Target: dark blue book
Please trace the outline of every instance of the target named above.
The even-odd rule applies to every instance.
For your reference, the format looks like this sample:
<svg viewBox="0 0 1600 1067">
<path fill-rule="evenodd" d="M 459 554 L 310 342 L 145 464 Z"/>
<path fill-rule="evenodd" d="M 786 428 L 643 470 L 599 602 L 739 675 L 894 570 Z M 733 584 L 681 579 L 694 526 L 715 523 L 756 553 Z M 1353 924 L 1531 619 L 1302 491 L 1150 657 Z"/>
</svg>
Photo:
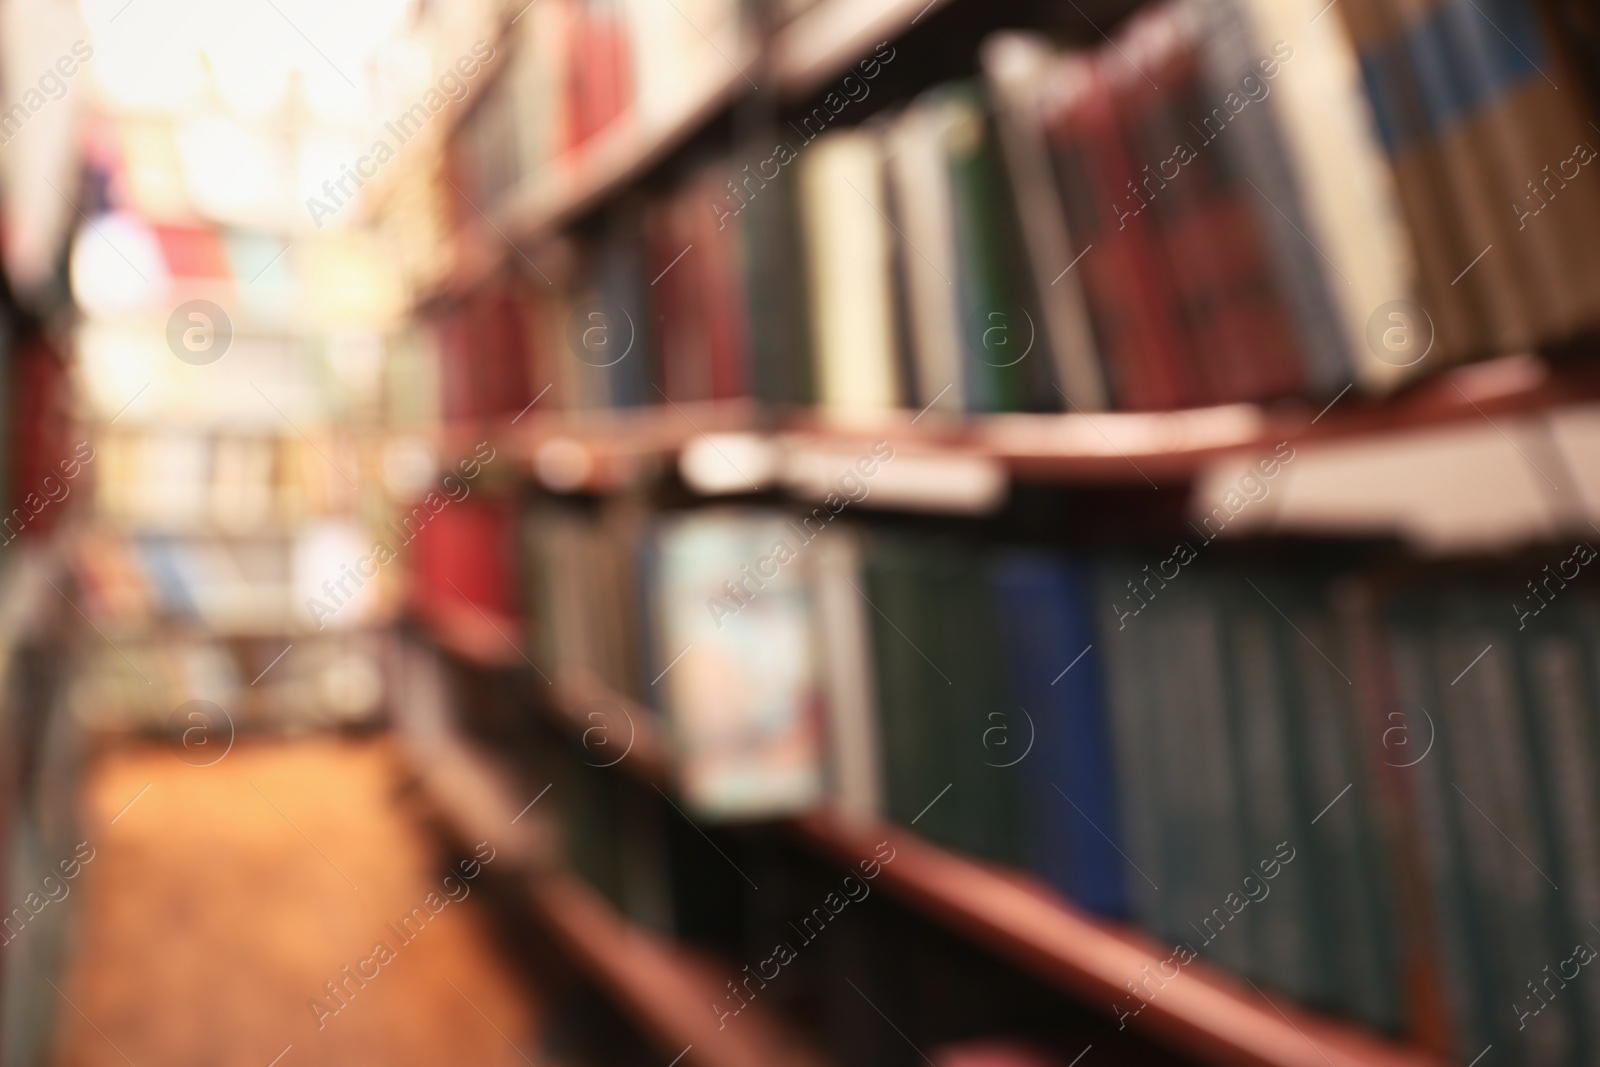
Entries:
<svg viewBox="0 0 1600 1067">
<path fill-rule="evenodd" d="M 592 341 L 604 340 L 604 346 L 584 345 L 582 358 L 604 376 L 607 406 L 620 408 L 662 403 L 655 380 L 648 280 L 645 273 L 645 249 L 636 229 L 619 227 L 601 237 L 594 252 L 593 281 L 597 293 L 594 303 L 579 309 L 588 316 L 584 321 L 602 323 L 604 332 L 589 335 Z M 597 311 L 602 316 L 599 320 L 592 317 Z"/>
<path fill-rule="evenodd" d="M 1125 889 L 1126 861 L 1121 855 L 1113 760 L 1101 672 L 1089 599 L 1090 583 L 1084 570 L 1064 557 L 1044 552 L 1018 550 L 1000 554 L 992 572 L 1007 657 L 1007 671 L 1017 708 L 1004 746 L 992 745 L 990 759 L 1001 763 L 1020 757 L 1026 738 L 1033 737 L 1033 748 L 1015 764 L 1030 798 L 1028 835 L 1035 869 L 1062 893 L 1086 910 L 1121 919 L 1130 912 Z"/>
</svg>

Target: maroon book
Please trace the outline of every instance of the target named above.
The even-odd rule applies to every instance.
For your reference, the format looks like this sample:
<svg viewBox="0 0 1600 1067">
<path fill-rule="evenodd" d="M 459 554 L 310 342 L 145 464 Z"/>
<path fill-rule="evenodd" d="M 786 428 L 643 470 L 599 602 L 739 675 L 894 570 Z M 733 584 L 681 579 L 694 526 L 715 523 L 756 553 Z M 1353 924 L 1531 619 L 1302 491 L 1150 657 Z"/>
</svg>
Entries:
<svg viewBox="0 0 1600 1067">
<path fill-rule="evenodd" d="M 1191 8 L 1161 5 L 1137 15 L 1124 35 L 1121 54 L 1103 54 L 1115 107 L 1135 167 L 1136 207 L 1153 221 L 1166 257 L 1181 318 L 1190 335 L 1191 380 L 1200 387 L 1199 400 L 1214 403 L 1264 399 L 1300 391 L 1304 385 L 1301 348 L 1271 270 L 1249 198 L 1259 195 L 1232 169 L 1222 147 L 1209 140 L 1228 136 L 1226 127 L 1204 124 L 1212 106 L 1199 70 L 1200 28 Z"/>
<path fill-rule="evenodd" d="M 1192 365 L 1187 338 L 1175 316 L 1176 303 L 1158 232 L 1149 212 L 1142 211 L 1131 189 L 1134 173 L 1119 132 L 1108 80 L 1101 66 L 1108 60 L 1099 54 L 1070 53 L 1060 57 L 1046 96 L 1045 128 L 1077 258 L 1072 269 L 1081 271 L 1092 320 L 1117 406 L 1132 409 L 1167 409 L 1192 405 L 1200 393 L 1188 375 Z M 1109 62 L 1124 62 L 1113 54 Z"/>
</svg>

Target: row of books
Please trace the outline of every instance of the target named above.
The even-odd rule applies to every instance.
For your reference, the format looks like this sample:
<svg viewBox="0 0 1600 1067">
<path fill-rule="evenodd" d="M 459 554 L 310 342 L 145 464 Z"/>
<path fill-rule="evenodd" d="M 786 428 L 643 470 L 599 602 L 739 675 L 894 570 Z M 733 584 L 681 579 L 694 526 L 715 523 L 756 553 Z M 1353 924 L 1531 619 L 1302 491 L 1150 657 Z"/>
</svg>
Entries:
<svg viewBox="0 0 1600 1067">
<path fill-rule="evenodd" d="M 847 410 L 901 406 L 949 411 L 1160 409 L 1295 395 L 1332 396 L 1353 381 L 1374 392 L 1454 361 L 1566 339 L 1600 324 L 1600 266 L 1582 251 L 1600 237 L 1600 194 L 1582 179 L 1595 111 L 1581 90 L 1559 94 L 1547 79 L 1568 71 L 1562 44 L 1539 10 L 1504 1 L 1486 14 L 1428 2 L 1394 16 L 1356 3 L 1323 20 L 1314 0 L 1171 0 L 1141 8 L 1098 49 L 1061 49 L 1031 34 L 999 33 L 981 47 L 983 79 L 937 86 L 906 104 L 855 122 L 896 50 L 888 44 L 820 105 L 699 173 L 646 206 L 619 202 L 597 234 L 547 247 L 524 284 L 500 283 L 454 313 L 489 320 L 517 306 L 520 332 L 483 325 L 472 346 L 445 338 L 446 361 L 484 362 L 489 393 L 509 373 L 566 406 L 621 406 L 734 395 Z"/>
<path fill-rule="evenodd" d="M 517 17 L 499 60 L 509 67 L 463 123 L 454 145 L 452 169 L 463 191 L 476 204 L 492 204 L 527 176 L 575 164 L 591 141 L 606 131 L 646 132 L 673 122 L 747 61 L 747 15 L 739 0 L 685 0 L 669 5 L 640 0 L 549 0 Z"/>
<path fill-rule="evenodd" d="M 73 562 L 84 611 L 111 633 L 135 633 L 152 628 L 205 629 L 215 634 L 272 636 L 357 627 L 380 618 L 398 596 L 399 569 L 385 567 L 407 544 L 386 531 L 381 536 L 392 544 L 387 554 L 377 552 L 373 539 L 353 520 L 335 518 L 307 524 L 293 531 L 252 531 L 229 537 L 195 532 L 131 533 L 98 526 L 81 533 Z"/>
<path fill-rule="evenodd" d="M 1600 262 L 1591 254 L 1600 226 L 1600 195 L 1581 173 L 1599 146 L 1592 98 L 1586 98 L 1567 25 L 1554 19 L 1561 4 L 1530 4 L 1500 0 L 1480 7 L 1436 0 L 1397 4 L 1360 0 L 1343 8 L 1343 17 L 1357 48 L 1381 138 L 1414 240 L 1421 293 L 1446 353 L 1514 349 L 1569 336 L 1600 318 Z"/>
<path fill-rule="evenodd" d="M 93 471 L 96 490 L 96 511 L 103 519 L 130 528 L 189 531 L 199 527 L 245 535 L 287 530 L 315 519 L 352 514 L 358 502 L 356 491 L 341 470 L 356 478 L 362 468 L 354 442 L 340 436 L 321 434 L 315 443 L 297 436 L 234 436 L 175 431 L 168 432 L 110 429 L 96 436 Z"/>
<path fill-rule="evenodd" d="M 545 506 L 527 514 L 520 537 L 533 660 L 549 678 L 586 674 L 653 709 L 670 741 L 682 804 L 699 819 L 740 822 L 829 804 L 849 814 L 889 818 L 953 849 L 1034 870 L 1083 909 L 1120 919 L 1308 1004 L 1474 1053 L 1492 1042 L 1517 1063 L 1580 1064 L 1597 1048 L 1586 992 L 1546 980 L 1583 937 L 1600 884 L 1600 860 L 1588 843 L 1599 815 L 1600 603 L 1541 572 L 1520 616 L 1504 609 L 1520 590 L 1500 575 L 1401 584 L 1381 572 L 1197 562 L 1203 541 L 1156 563 L 1127 556 L 1076 557 L 1037 548 L 987 548 L 934 536 L 855 527 L 824 516 L 719 508 L 653 517 L 635 501 L 620 499 L 593 506 Z M 595 767 L 623 752 L 621 726 L 605 719 L 615 750 L 586 745 L 576 758 Z M 1158 991 L 1140 988 L 1112 1010 L 1133 1014 Z"/>
<path fill-rule="evenodd" d="M 153 633 L 119 640 L 115 649 L 103 642 L 88 649 L 65 694 L 66 707 L 76 723 L 93 730 L 113 732 L 165 733 L 178 756 L 193 765 L 207 765 L 222 758 L 238 733 L 338 728 L 372 721 L 382 704 L 381 643 L 373 633 L 308 636 L 294 638 L 191 636 Z"/>
</svg>

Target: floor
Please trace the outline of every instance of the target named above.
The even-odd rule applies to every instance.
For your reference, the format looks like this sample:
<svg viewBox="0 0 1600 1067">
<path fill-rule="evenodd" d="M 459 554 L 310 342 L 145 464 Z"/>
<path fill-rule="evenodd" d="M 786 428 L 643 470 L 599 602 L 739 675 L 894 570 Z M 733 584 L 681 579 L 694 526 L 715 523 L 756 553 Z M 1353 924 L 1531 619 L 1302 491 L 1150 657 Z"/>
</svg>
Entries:
<svg viewBox="0 0 1600 1067">
<path fill-rule="evenodd" d="M 120 748 L 98 758 L 86 777 L 82 833 L 95 853 L 80 874 L 74 948 L 62 980 L 55 1060 L 62 1067 L 305 1067 L 309 1065 L 508 1065 L 534 1062 L 541 1023 L 533 995 L 496 953 L 489 921 L 470 880 L 445 881 L 437 852 L 402 795 L 401 763 L 387 740 L 322 737 L 290 741 L 239 741 L 216 765 L 191 767 L 162 744 Z M 327 982 L 342 986 L 338 1000 L 328 994 Z"/>
</svg>

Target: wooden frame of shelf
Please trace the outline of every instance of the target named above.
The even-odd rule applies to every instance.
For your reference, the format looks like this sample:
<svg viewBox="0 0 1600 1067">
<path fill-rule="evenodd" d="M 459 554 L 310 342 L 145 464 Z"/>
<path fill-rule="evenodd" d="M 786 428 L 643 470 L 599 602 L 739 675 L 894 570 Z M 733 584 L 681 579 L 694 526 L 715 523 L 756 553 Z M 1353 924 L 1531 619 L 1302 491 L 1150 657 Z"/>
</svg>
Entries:
<svg viewBox="0 0 1600 1067">
<path fill-rule="evenodd" d="M 785 99 L 801 98 L 821 87 L 830 78 L 841 75 L 856 59 L 869 51 L 875 41 L 897 38 L 932 11 L 947 5 L 952 0 L 820 0 L 777 34 L 772 45 L 770 69 Z"/>
<path fill-rule="evenodd" d="M 1115 1017 L 1116 1006 L 1134 1003 L 1126 987 L 1171 954 L 1141 933 L 1087 915 L 1027 874 L 956 855 L 900 827 L 877 820 L 851 820 L 821 809 L 792 820 L 793 832 L 814 851 L 851 869 L 885 840 L 896 850 L 895 862 L 883 865 L 880 886 L 921 912 L 1050 983 L 1078 1001 Z M 1185 965 L 1129 1024 L 1169 1048 L 1222 1067 L 1443 1067 L 1443 1062 L 1423 1051 L 1384 1039 L 1358 1025 L 1307 1011 L 1198 961 Z M 545 709 L 564 730 L 583 730 L 583 705 L 601 699 L 625 710 L 640 727 L 634 752 L 614 766 L 656 786 L 671 781 L 664 739 L 647 731 L 654 723 L 653 715 L 586 674 L 558 675 L 554 699 Z"/>
<path fill-rule="evenodd" d="M 1150 938 L 1085 915 L 1029 876 L 955 855 L 901 828 L 874 821 L 858 823 L 821 811 L 794 820 L 797 834 L 818 852 L 851 866 L 886 839 L 895 850 L 894 862 L 882 866 L 879 885 L 919 910 L 1071 994 L 1076 999 L 1115 1017 L 1118 1004 L 1126 1011 L 1138 1002 L 1125 983 L 1136 982 L 1171 954 Z M 1444 1067 L 1443 1062 L 1420 1051 L 1379 1038 L 1358 1025 L 1319 1015 L 1245 985 L 1198 960 L 1161 986 L 1127 1024 L 1175 1050 L 1221 1067 Z"/>
<path fill-rule="evenodd" d="M 1207 464 L 1230 453 L 1270 450 L 1279 442 L 1320 443 L 1463 424 L 1496 416 L 1528 415 L 1565 405 L 1600 402 L 1600 368 L 1553 370 L 1534 357 L 1521 354 L 1457 368 L 1392 397 L 1377 399 L 1342 397 L 1323 410 L 1274 411 L 1247 404 L 1179 411 L 985 415 L 959 420 L 920 419 L 902 409 L 842 422 L 817 411 L 764 420 L 752 400 L 697 402 L 616 410 L 535 412 L 514 432 L 491 437 L 514 457 L 521 468 L 557 492 L 609 492 L 629 482 L 647 462 L 668 459 L 702 433 L 750 432 L 770 437 L 782 451 L 861 452 L 883 439 L 905 454 L 971 459 L 998 464 L 1017 479 L 1087 485 L 1143 485 L 1146 477 L 1172 486 L 1190 480 Z M 466 440 L 469 428 L 460 426 L 444 435 L 452 443 Z M 543 476 L 551 456 L 562 469 L 555 480 Z"/>
</svg>

